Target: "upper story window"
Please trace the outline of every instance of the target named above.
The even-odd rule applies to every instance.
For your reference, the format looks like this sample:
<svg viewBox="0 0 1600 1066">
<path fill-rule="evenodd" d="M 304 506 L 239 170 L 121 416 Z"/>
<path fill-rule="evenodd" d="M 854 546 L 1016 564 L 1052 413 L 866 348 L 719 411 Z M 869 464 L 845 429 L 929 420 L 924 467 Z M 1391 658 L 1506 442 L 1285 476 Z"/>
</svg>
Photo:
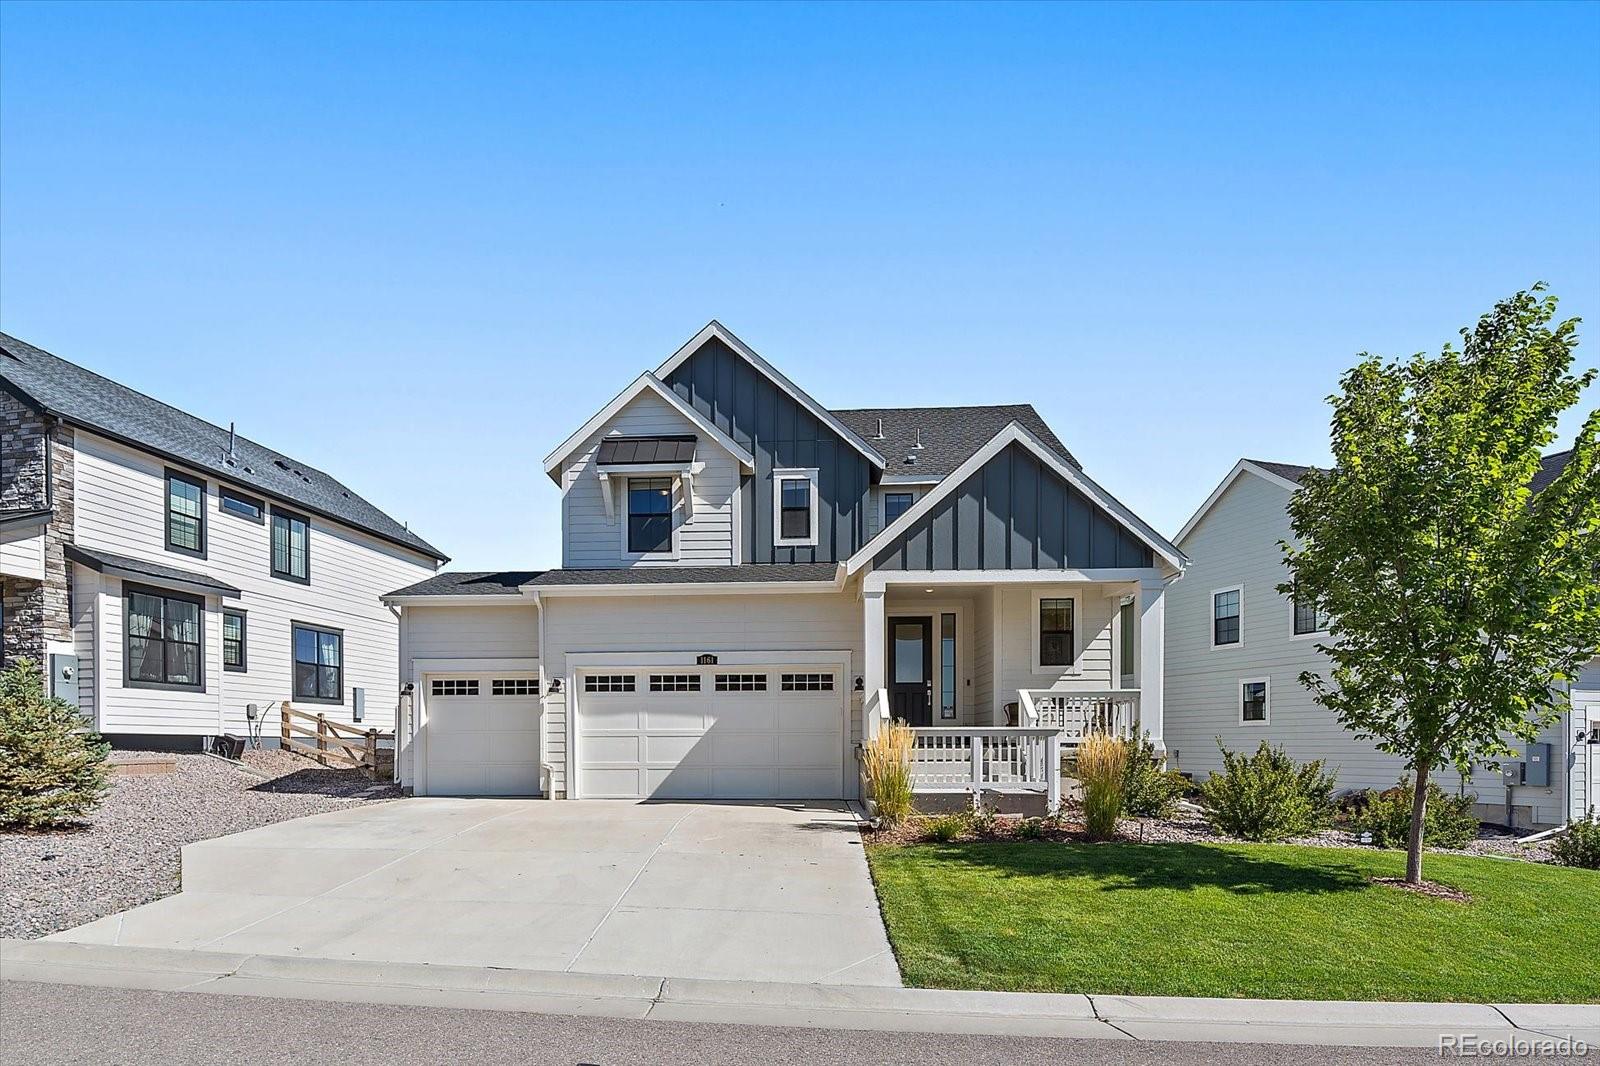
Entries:
<svg viewBox="0 0 1600 1066">
<path fill-rule="evenodd" d="M 264 520 L 265 505 L 263 501 L 230 488 L 222 487 L 219 491 L 219 509 L 261 524 Z"/>
<path fill-rule="evenodd" d="M 910 509 L 914 501 L 914 494 L 908 491 L 902 492 L 887 492 L 884 497 L 884 523 L 886 527 Z"/>
<path fill-rule="evenodd" d="M 205 553 L 205 502 L 206 489 L 204 481 L 169 469 L 166 474 L 166 549 L 202 557 Z"/>
<path fill-rule="evenodd" d="M 1041 668 L 1059 668 L 1072 666 L 1075 662 L 1075 600 L 1063 597 L 1041 597 L 1038 602 L 1038 647 L 1037 666 Z"/>
<path fill-rule="evenodd" d="M 1293 634 L 1298 635 L 1307 635 L 1327 632 L 1330 622 L 1330 616 L 1327 612 L 1319 610 L 1315 604 L 1306 602 L 1296 598 L 1293 602 Z"/>
<path fill-rule="evenodd" d="M 309 584 L 309 521 L 303 516 L 274 507 L 272 511 L 271 540 L 271 576 Z"/>
<path fill-rule="evenodd" d="M 634 554 L 651 554 L 670 553 L 672 549 L 672 478 L 630 478 L 627 483 L 628 510 L 627 521 L 627 551 Z"/>
<path fill-rule="evenodd" d="M 126 683 L 133 687 L 147 687 L 203 689 L 204 679 L 203 601 L 197 597 L 127 585 L 124 597 L 125 620 L 124 655 Z"/>
<path fill-rule="evenodd" d="M 232 672 L 246 672 L 248 668 L 247 663 L 247 620 L 245 612 L 228 610 L 223 612 L 222 637 L 222 654 L 224 670 Z"/>
<path fill-rule="evenodd" d="M 292 622 L 293 680 L 293 698 L 301 701 L 336 703 L 343 703 L 342 666 L 342 631 Z"/>
<path fill-rule="evenodd" d="M 1214 647 L 1237 645 L 1241 643 L 1242 597 L 1242 588 L 1234 587 L 1213 592 L 1212 643 Z"/>
<path fill-rule="evenodd" d="M 816 491 L 817 471 L 813 469 L 782 469 L 773 471 L 774 485 L 774 546 L 810 546 L 817 544 L 817 495 Z"/>
</svg>

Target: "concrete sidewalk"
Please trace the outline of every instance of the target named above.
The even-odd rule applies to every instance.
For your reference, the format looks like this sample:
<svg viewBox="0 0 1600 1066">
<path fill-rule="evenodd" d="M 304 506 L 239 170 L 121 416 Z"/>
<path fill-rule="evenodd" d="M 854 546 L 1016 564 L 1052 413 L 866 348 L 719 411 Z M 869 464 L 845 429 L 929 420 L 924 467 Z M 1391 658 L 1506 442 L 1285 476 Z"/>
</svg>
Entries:
<svg viewBox="0 0 1600 1066">
<path fill-rule="evenodd" d="M 1399 1046 L 1440 1048 L 1442 1039 L 1523 1047 L 1569 1039 L 1600 1048 L 1600 1005 L 1413 1004 L 1244 1000 L 953 991 L 844 985 L 762 983 L 283 957 L 268 955 L 0 939 L 0 978 L 7 980 L 361 1003 L 447 1007 L 557 1014 L 836 1029 L 1136 1040 L 1273 1043 L 1327 1046 Z"/>
</svg>

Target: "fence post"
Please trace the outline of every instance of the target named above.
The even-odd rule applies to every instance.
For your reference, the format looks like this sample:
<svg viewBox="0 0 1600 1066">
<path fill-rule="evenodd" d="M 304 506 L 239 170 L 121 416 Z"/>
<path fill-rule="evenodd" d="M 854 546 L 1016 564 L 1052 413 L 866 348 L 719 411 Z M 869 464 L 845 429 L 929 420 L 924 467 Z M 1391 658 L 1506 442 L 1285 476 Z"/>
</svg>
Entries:
<svg viewBox="0 0 1600 1066">
<path fill-rule="evenodd" d="M 290 722 L 289 717 L 290 709 L 288 701 L 283 701 L 280 706 L 280 732 L 281 746 L 284 751 L 289 750 L 290 732 Z"/>
<path fill-rule="evenodd" d="M 317 716 L 317 734 L 318 762 L 325 766 L 327 765 L 327 729 L 325 715 L 320 712 Z"/>
<path fill-rule="evenodd" d="M 370 728 L 365 735 L 363 759 L 363 765 L 376 779 L 378 770 L 377 753 L 377 741 L 378 733 L 375 728 Z"/>
<path fill-rule="evenodd" d="M 971 778 L 972 806 L 974 811 L 979 811 L 982 807 L 983 748 L 984 740 L 983 735 L 975 734 L 970 737 L 971 763 Z"/>
</svg>

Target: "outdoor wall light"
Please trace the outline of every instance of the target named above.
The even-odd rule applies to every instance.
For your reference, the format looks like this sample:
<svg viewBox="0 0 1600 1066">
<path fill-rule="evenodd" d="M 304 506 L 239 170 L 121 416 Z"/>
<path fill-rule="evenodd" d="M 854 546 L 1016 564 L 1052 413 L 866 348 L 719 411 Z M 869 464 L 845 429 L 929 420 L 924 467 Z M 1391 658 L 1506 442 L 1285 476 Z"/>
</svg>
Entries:
<svg viewBox="0 0 1600 1066">
<path fill-rule="evenodd" d="M 854 683 L 853 687 L 855 691 L 860 692 L 864 691 L 864 679 L 862 676 L 858 676 L 854 679 Z"/>
<path fill-rule="evenodd" d="M 548 692 L 551 694 L 555 694 L 561 692 L 561 681 L 558 677 L 550 680 L 548 688 Z"/>
</svg>

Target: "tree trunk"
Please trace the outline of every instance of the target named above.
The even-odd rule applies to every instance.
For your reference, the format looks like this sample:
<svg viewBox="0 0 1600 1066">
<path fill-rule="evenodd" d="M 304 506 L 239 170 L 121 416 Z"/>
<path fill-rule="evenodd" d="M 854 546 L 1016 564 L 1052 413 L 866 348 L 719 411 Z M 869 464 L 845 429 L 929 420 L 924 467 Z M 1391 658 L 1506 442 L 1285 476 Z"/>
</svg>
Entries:
<svg viewBox="0 0 1600 1066">
<path fill-rule="evenodd" d="M 1420 884 L 1422 879 L 1422 862 L 1423 838 L 1431 761 L 1423 760 L 1417 764 L 1414 790 L 1412 816 L 1408 839 L 1407 867 L 1405 879 L 1408 884 Z"/>
</svg>

